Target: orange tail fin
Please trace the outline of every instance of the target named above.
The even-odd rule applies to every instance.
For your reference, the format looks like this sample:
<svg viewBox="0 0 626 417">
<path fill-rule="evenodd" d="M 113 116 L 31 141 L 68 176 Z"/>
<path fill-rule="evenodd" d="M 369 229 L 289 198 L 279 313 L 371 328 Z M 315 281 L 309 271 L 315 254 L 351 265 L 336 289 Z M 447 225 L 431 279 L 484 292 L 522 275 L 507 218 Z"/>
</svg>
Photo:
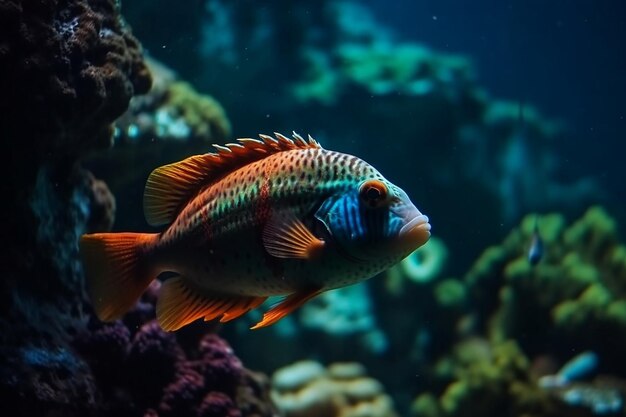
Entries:
<svg viewBox="0 0 626 417">
<path fill-rule="evenodd" d="M 144 262 L 143 255 L 156 238 L 157 234 L 131 233 L 96 233 L 82 236 L 80 242 L 80 250 L 83 261 L 87 283 L 87 288 L 97 315 L 102 321 L 112 321 L 118 319 L 132 308 L 156 275 L 153 269 L 148 267 Z"/>
</svg>

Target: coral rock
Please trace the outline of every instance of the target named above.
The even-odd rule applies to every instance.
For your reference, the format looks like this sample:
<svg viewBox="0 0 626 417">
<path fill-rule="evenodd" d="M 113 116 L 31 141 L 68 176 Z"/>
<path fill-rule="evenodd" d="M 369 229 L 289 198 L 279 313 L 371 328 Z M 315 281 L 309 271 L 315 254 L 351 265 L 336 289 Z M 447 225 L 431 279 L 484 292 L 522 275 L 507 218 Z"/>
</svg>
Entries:
<svg viewBox="0 0 626 417">
<path fill-rule="evenodd" d="M 202 401 L 197 414 L 198 417 L 241 417 L 241 412 L 236 406 L 231 398 L 225 394 L 220 392 L 214 392 L 212 391 L 207 394 Z"/>
<path fill-rule="evenodd" d="M 196 371 L 188 367 L 181 367 L 176 375 L 175 380 L 164 389 L 163 397 L 159 405 L 160 416 L 192 415 L 197 404 L 201 398 L 204 385 L 204 378 Z"/>
<path fill-rule="evenodd" d="M 133 365 L 129 370 L 132 378 L 131 383 L 137 390 L 139 395 L 159 392 L 162 387 L 172 380 L 178 363 L 183 361 L 185 357 L 183 350 L 178 344 L 174 335 L 163 331 L 154 319 L 141 327 L 134 337 L 130 346 L 129 363 Z"/>
<path fill-rule="evenodd" d="M 545 341 L 559 339 L 561 345 L 593 350 L 606 359 L 615 358 L 616 363 L 623 363 L 619 359 L 626 346 L 625 329 L 626 317 L 622 304 L 626 291 L 624 283 L 626 260 L 621 256 L 626 247 L 618 241 L 615 221 L 600 207 L 592 207 L 578 220 L 568 226 L 561 215 L 526 216 L 519 228 L 513 230 L 500 246 L 487 250 L 469 271 L 465 278 L 469 293 L 473 294 L 480 320 L 491 320 L 490 332 L 493 339 L 500 340 L 511 338 L 519 339 L 525 351 L 531 356 L 545 353 Z M 535 267 L 529 264 L 526 253 L 533 231 L 535 219 L 537 219 L 546 250 L 543 258 Z M 552 352 L 555 356 L 568 355 L 569 348 L 564 347 L 562 352 Z M 611 344 L 603 343 L 604 335 L 612 340 Z"/>
<path fill-rule="evenodd" d="M 209 95 L 199 93 L 188 83 L 180 80 L 177 75 L 162 64 L 149 58 L 147 62 L 155 78 L 154 86 L 147 95 L 134 98 L 131 102 L 129 108 L 116 122 L 116 145 L 120 146 L 140 143 L 151 144 L 156 140 L 160 142 L 166 141 L 183 142 L 197 141 L 206 142 L 222 142 L 230 135 L 231 129 L 230 123 L 222 106 Z"/>
<path fill-rule="evenodd" d="M 36 158 L 42 158 L 50 151 L 76 153 L 83 149 L 108 146 L 110 139 L 110 123 L 125 111 L 132 95 L 148 91 L 151 81 L 148 70 L 143 61 L 141 47 L 120 18 L 117 1 L 111 0 L 72 0 L 61 3 L 50 0 L 35 2 L 15 0 L 5 0 L 0 5 L 0 24 L 3 40 L 0 49 L 0 87 L 3 93 L 0 103 L 0 111 L 4 117 L 6 135 L 13 140 L 25 137 L 39 137 L 37 144 L 28 148 Z"/>
<path fill-rule="evenodd" d="M 311 417 L 315 416 L 338 417 L 356 417 L 360 416 L 383 417 L 396 417 L 392 400 L 384 392 L 382 385 L 377 381 L 366 376 L 366 370 L 362 365 L 355 363 L 340 363 L 332 364 L 326 369 L 316 362 L 310 361 L 302 361 L 277 370 L 272 379 L 272 397 L 280 410 L 288 417 Z"/>
<path fill-rule="evenodd" d="M 116 208 L 116 202 L 115 198 L 104 181 L 96 179 L 90 172 L 85 171 L 85 184 L 88 190 L 90 199 L 90 209 L 89 218 L 86 227 L 86 231 L 90 233 L 103 232 L 110 231 L 114 223 Z"/>
<path fill-rule="evenodd" d="M 221 387 L 230 395 L 234 395 L 234 388 L 237 386 L 243 375 L 243 366 L 241 362 L 235 355 L 231 347 L 216 335 L 208 334 L 200 341 L 199 348 L 200 360 L 197 362 L 199 371 L 205 378 L 208 387 Z"/>
</svg>

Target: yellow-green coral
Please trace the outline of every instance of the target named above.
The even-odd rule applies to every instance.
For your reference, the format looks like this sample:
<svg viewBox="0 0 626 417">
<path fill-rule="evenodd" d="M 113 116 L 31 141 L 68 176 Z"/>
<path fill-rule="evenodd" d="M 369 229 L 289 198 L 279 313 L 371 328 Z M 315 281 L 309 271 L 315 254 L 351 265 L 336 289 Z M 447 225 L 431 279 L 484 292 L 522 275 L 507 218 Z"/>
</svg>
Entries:
<svg viewBox="0 0 626 417">
<path fill-rule="evenodd" d="M 554 214 L 545 216 L 531 215 L 524 218 L 520 226 L 509 234 L 501 245 L 490 249 L 483 254 L 465 277 L 469 290 L 476 298 L 475 303 L 481 306 L 489 306 L 479 313 L 484 321 L 490 320 L 490 337 L 495 340 L 502 340 L 523 335 L 525 343 L 531 343 L 557 331 L 563 331 L 575 338 L 584 339 L 595 329 L 612 329 L 617 335 L 626 332 L 626 308 L 622 302 L 626 294 L 626 248 L 618 242 L 615 222 L 601 207 L 592 207 L 578 220 L 568 227 L 563 216 Z M 527 260 L 527 253 L 536 221 L 545 247 L 543 259 L 534 267 Z M 496 299 L 496 287 L 501 297 Z"/>
<path fill-rule="evenodd" d="M 197 92 L 189 83 L 179 80 L 174 72 L 155 60 L 151 59 L 147 61 L 154 78 L 153 87 L 147 95 L 136 97 L 131 101 L 129 108 L 116 122 L 116 139 L 118 143 L 132 143 L 144 141 L 151 145 L 155 139 L 183 141 L 203 141 L 222 142 L 228 138 L 231 130 L 230 123 L 222 106 L 211 96 Z"/>
<path fill-rule="evenodd" d="M 453 308 L 460 307 L 465 303 L 467 295 L 464 283 L 455 279 L 446 279 L 438 284 L 435 288 L 435 296 L 437 303 L 443 307 Z"/>
<path fill-rule="evenodd" d="M 223 108 L 217 101 L 210 96 L 199 94 L 189 83 L 181 81 L 176 81 L 169 86 L 165 98 L 164 106 L 172 112 L 174 116 L 180 117 L 184 120 L 191 130 L 194 137 L 201 138 L 205 138 L 218 141 L 223 140 L 229 136 L 231 128 Z"/>
<path fill-rule="evenodd" d="M 592 207 L 578 220 L 570 224 L 560 214 L 528 215 L 499 245 L 488 248 L 461 281 L 445 280 L 434 286 L 434 293 L 439 305 L 454 305 L 466 295 L 472 302 L 466 304 L 475 323 L 473 331 L 484 332 L 484 338 L 470 338 L 456 344 L 451 353 L 440 358 L 431 371 L 441 389 L 423 393 L 414 401 L 411 410 L 415 417 L 467 417 L 479 415 L 525 415 L 534 416 L 567 415 L 566 405 L 537 384 L 526 355 L 536 357 L 547 353 L 558 358 L 562 349 L 595 349 L 600 356 L 621 357 L 626 344 L 626 249 L 617 239 L 616 224 L 602 208 Z M 528 253 L 536 223 L 546 249 L 540 262 L 532 266 L 528 260 Z M 545 342 L 555 340 L 564 340 L 564 346 Z M 611 337 L 611 344 L 605 343 L 606 337 Z"/>
<path fill-rule="evenodd" d="M 458 344 L 455 348 L 452 356 L 444 358 L 445 365 L 439 366 L 438 377 L 450 381 L 438 397 L 433 393 L 422 393 L 414 402 L 411 408 L 413 417 L 460 417 L 502 415 L 513 415 L 511 410 L 521 410 L 549 400 L 528 377 L 529 362 L 517 344 L 511 340 L 500 343 L 491 343 L 484 339 L 472 338 Z M 517 396 L 516 392 L 525 394 Z"/>
<path fill-rule="evenodd" d="M 440 407 L 438 399 L 433 394 L 429 393 L 425 393 L 418 396 L 413 402 L 411 406 L 411 415 L 418 417 L 438 417 L 442 415 L 441 407 Z"/>
</svg>

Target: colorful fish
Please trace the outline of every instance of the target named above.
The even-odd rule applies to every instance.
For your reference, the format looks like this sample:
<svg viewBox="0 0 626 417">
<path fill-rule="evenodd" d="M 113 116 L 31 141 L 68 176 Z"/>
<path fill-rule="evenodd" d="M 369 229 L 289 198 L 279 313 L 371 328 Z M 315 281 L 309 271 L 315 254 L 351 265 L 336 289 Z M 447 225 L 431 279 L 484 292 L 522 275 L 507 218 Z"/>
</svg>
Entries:
<svg viewBox="0 0 626 417">
<path fill-rule="evenodd" d="M 163 329 L 172 331 L 198 319 L 228 321 L 240 316 L 264 302 L 268 296 L 287 295 L 284 300 L 269 310 L 253 328 L 260 328 L 274 323 L 323 291 L 350 285 L 369 278 L 396 263 L 428 240 L 430 235 L 428 219 L 411 202 L 405 192 L 385 179 L 375 168 L 355 156 L 326 150 L 310 137 L 306 140 L 294 133 L 293 140 L 282 135 L 260 135 L 260 139 L 241 139 L 225 146 L 214 145 L 218 152 L 199 155 L 155 169 L 148 178 L 144 195 L 144 212 L 149 225 L 169 225 L 162 233 L 104 233 L 83 235 L 80 242 L 89 291 L 97 316 L 104 321 L 116 320 L 131 309 L 151 281 L 165 271 L 177 274 L 163 282 L 156 307 L 158 321 Z"/>
</svg>

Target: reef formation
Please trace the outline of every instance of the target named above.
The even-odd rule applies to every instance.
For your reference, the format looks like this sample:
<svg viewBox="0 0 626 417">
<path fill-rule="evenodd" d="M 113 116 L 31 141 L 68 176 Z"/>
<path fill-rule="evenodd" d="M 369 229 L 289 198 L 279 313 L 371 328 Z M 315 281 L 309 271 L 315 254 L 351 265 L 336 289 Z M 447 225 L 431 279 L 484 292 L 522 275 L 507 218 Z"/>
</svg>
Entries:
<svg viewBox="0 0 626 417">
<path fill-rule="evenodd" d="M 213 332 L 216 327 L 201 323 L 181 332 L 169 333 L 162 330 L 155 319 L 155 303 L 160 284 L 156 280 L 134 309 L 121 320 L 111 323 L 103 323 L 92 316 L 86 327 L 77 333 L 72 345 L 89 366 L 100 392 L 98 407 L 101 415 L 132 415 L 158 417 L 189 416 L 206 417 L 273 416 L 275 412 L 269 398 L 269 380 L 264 375 L 247 370 L 228 344 Z"/>
<path fill-rule="evenodd" d="M 204 327 L 194 333 L 166 334 L 154 323 L 154 295 L 151 290 L 125 320 L 104 325 L 95 319 L 86 297 L 77 243 L 81 233 L 110 230 L 119 204 L 106 184 L 81 166 L 84 156 L 111 146 L 114 136 L 114 121 L 125 112 L 133 95 L 147 93 L 152 81 L 141 47 L 120 15 L 119 2 L 112 0 L 23 1 L 3 0 L 0 4 L 0 104 L 3 129 L 2 149 L 6 159 L 2 189 L 6 196 L 4 232 L 9 244 L 4 250 L 5 272 L 0 288 L 0 395 L 4 415 L 17 416 L 156 415 L 231 416 L 273 416 L 265 379 L 246 370 L 227 343 Z M 219 105 L 200 100 L 195 108 L 186 98 L 194 94 L 186 84 L 178 83 L 169 92 L 170 101 L 176 101 L 180 112 L 206 111 L 208 107 L 220 110 Z M 211 129 L 210 135 L 227 134 L 228 124 Z"/>
<path fill-rule="evenodd" d="M 559 214 L 529 215 L 498 245 L 487 248 L 461 280 L 456 281 L 469 301 L 451 317 L 456 336 L 445 343 L 448 353 L 438 356 L 434 366 L 424 369 L 431 379 L 429 391 L 418 396 L 412 407 L 413 415 L 430 417 L 480 415 L 561 416 L 623 415 L 626 395 L 623 362 L 619 359 L 626 348 L 624 310 L 624 279 L 626 275 L 626 247 L 618 240 L 616 222 L 601 207 L 592 207 L 579 219 L 568 225 L 565 217 Z M 542 259 L 534 266 L 528 259 L 528 250 L 536 224 L 546 247 Z M 572 358 L 572 352 L 581 354 Z"/>
<path fill-rule="evenodd" d="M 10 244 L 5 251 L 7 267 L 0 288 L 3 308 L 0 320 L 1 386 L 3 408 L 14 411 L 16 415 L 34 415 L 44 410 L 68 415 L 94 404 L 97 391 L 86 363 L 76 356 L 69 344 L 73 334 L 82 326 L 85 304 L 81 268 L 78 258 L 77 239 L 89 226 L 96 228 L 109 226 L 114 204 L 105 186 L 77 165 L 78 158 L 92 150 L 105 148 L 111 143 L 112 121 L 126 110 L 131 96 L 149 90 L 151 79 L 147 68 L 143 63 L 140 46 L 120 17 L 117 1 L 47 1 L 35 2 L 8 0 L 0 2 L 0 82 L 3 93 L 0 99 L 3 129 L 2 149 L 7 161 L 3 189 L 10 198 L 5 203 L 8 221 L 3 229 Z"/>
<path fill-rule="evenodd" d="M 532 355 L 540 353 L 548 346 L 576 346 L 595 351 L 602 358 L 615 366 L 613 371 L 620 373 L 626 372 L 619 359 L 621 348 L 626 346 L 626 341 L 622 336 L 626 328 L 626 311 L 624 299 L 626 295 L 626 247 L 619 242 L 616 222 L 601 207 L 592 207 L 578 220 L 568 226 L 563 216 L 556 214 L 541 216 L 530 215 L 523 219 L 520 227 L 512 231 L 501 245 L 488 248 L 469 271 L 465 278 L 470 295 L 480 307 L 477 312 L 478 321 L 488 327 L 494 339 L 518 338 L 523 348 Z M 535 220 L 539 224 L 546 249 L 544 257 L 535 267 L 528 263 L 525 251 L 530 241 Z M 500 289 L 497 295 L 490 291 L 494 286 Z M 567 349 L 556 353 L 560 356 L 567 354 Z M 613 341 L 609 344 L 604 342 L 607 337 Z"/>
<path fill-rule="evenodd" d="M 215 99 L 208 95 L 198 93 L 190 84 L 180 79 L 178 75 L 165 65 L 152 58 L 146 57 L 145 61 L 153 77 L 152 88 L 148 93 L 131 99 L 128 110 L 116 120 L 115 125 L 114 139 L 116 148 L 128 146 L 158 142 L 162 143 L 170 141 L 189 142 L 222 143 L 230 136 L 231 126 L 223 108 Z M 134 152 L 142 152 L 135 148 Z"/>
<path fill-rule="evenodd" d="M 200 93 L 168 67 L 154 58 L 146 57 L 145 62 L 152 75 L 153 81 L 151 90 L 145 94 L 132 98 L 126 111 L 114 122 L 113 145 L 108 151 L 96 153 L 86 158 L 84 165 L 100 175 L 118 198 L 119 212 L 116 222 L 117 229 L 140 230 L 146 228 L 142 208 L 137 202 L 137 196 L 142 194 L 146 179 L 152 170 L 156 167 L 184 159 L 188 156 L 207 152 L 213 143 L 223 143 L 231 136 L 231 124 L 222 105 L 209 95 Z"/>
</svg>

